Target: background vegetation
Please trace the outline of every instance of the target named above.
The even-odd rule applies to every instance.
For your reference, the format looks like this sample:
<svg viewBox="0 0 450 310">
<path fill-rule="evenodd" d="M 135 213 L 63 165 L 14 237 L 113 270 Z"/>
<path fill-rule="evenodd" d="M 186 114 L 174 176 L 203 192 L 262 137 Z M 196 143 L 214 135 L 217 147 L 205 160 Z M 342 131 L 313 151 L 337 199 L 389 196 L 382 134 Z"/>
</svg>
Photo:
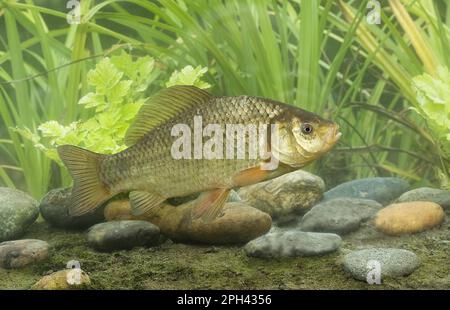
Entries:
<svg viewBox="0 0 450 310">
<path fill-rule="evenodd" d="M 147 80 L 148 86 L 137 99 L 143 99 L 176 77 L 171 74 L 190 65 L 194 68 L 208 68 L 202 79 L 211 85 L 211 92 L 217 95 L 257 95 L 282 101 L 301 107 L 337 121 L 343 129 L 343 140 L 333 152 L 309 168 L 326 179 L 328 185 L 359 177 L 396 175 L 407 179 L 415 185 L 448 186 L 449 162 L 449 104 L 450 82 L 447 71 L 450 65 L 450 4 L 444 0 L 402 0 L 380 1 L 380 24 L 368 24 L 368 16 L 376 10 L 371 1 L 225 0 L 107 0 L 103 1 L 85 0 L 81 2 L 80 24 L 69 24 L 67 15 L 76 1 L 0 0 L 0 184 L 25 189 L 38 198 L 50 188 L 65 183 L 65 172 L 40 149 L 31 137 L 42 134 L 38 127 L 51 120 L 67 126 L 78 120 L 96 118 L 96 109 L 88 109 L 77 103 L 89 93 L 97 92 L 87 73 L 106 57 L 113 59 L 124 51 L 133 56 L 133 61 L 151 58 L 155 77 Z M 28 137 L 23 130 L 29 128 Z"/>
</svg>

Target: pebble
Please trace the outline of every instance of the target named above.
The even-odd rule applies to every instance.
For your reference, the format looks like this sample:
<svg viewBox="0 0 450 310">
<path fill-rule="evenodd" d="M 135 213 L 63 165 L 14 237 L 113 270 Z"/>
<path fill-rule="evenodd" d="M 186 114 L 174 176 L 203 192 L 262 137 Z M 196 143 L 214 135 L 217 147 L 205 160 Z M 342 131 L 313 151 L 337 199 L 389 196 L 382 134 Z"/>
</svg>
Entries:
<svg viewBox="0 0 450 310">
<path fill-rule="evenodd" d="M 87 288 L 91 285 L 91 281 L 89 277 L 85 272 L 80 269 L 67 269 L 55 272 L 42 278 L 36 283 L 32 287 L 33 290 L 63 290 L 78 289 Z"/>
<path fill-rule="evenodd" d="M 341 238 L 337 234 L 324 233 L 302 232 L 301 231 L 289 230 L 290 231 L 269 233 L 247 243 L 244 248 L 245 253 L 249 256 L 264 258 L 298 257 L 301 256 L 312 256 L 321 255 L 335 251 L 339 248 L 342 242 Z"/>
<path fill-rule="evenodd" d="M 145 220 L 147 216 L 143 215 L 137 216 L 132 214 L 132 209 L 130 203 L 128 199 L 119 199 L 121 200 L 116 200 L 109 202 L 106 206 L 104 210 L 104 216 L 107 221 L 111 221 L 132 220 Z"/>
<path fill-rule="evenodd" d="M 39 214 L 38 203 L 37 201 L 27 194 L 21 191 L 12 188 L 0 187 L 0 241 L 14 240 L 20 237 L 25 233 L 29 226 L 35 222 Z"/>
<path fill-rule="evenodd" d="M 146 221 L 131 221 L 125 220 L 96 224 L 90 228 L 87 235 L 87 240 L 89 245 L 99 251 L 108 251 L 132 249 L 132 248 L 140 246 L 153 246 L 161 243 L 160 232 L 158 227 Z"/>
<path fill-rule="evenodd" d="M 275 219 L 279 217 L 286 216 L 294 213 L 301 212 L 309 208 L 321 199 L 325 186 L 324 181 L 319 177 L 306 171 L 298 170 L 268 181 L 240 188 L 238 194 L 243 203 L 258 209 L 270 215 Z"/>
<path fill-rule="evenodd" d="M 350 198 L 336 198 L 318 204 L 305 214 L 301 221 L 299 226 L 300 230 L 304 231 L 327 232 L 339 234 L 345 234 L 358 229 L 361 224 L 376 214 L 376 212 L 382 208 L 382 205 L 373 200 Z"/>
<path fill-rule="evenodd" d="M 375 220 L 375 227 L 380 231 L 386 234 L 393 235 L 398 235 L 402 234 L 415 233 L 430 229 L 440 224 L 445 219 L 445 214 L 442 208 L 438 204 L 431 202 L 415 201 L 417 202 L 407 202 L 392 204 L 380 210 L 377 214 Z"/>
<path fill-rule="evenodd" d="M 104 221 L 103 211 L 104 207 L 101 206 L 93 211 L 80 216 L 71 216 L 69 213 L 69 208 L 71 193 L 71 188 L 57 188 L 59 189 L 54 189 L 47 193 L 42 199 L 39 207 L 42 217 L 53 226 L 66 229 L 83 230 L 93 225 Z"/>
<path fill-rule="evenodd" d="M 7 269 L 14 269 L 21 268 L 25 266 L 45 260 L 48 257 L 49 247 L 48 243 L 44 241 L 33 239 L 24 239 L 22 240 L 8 241 L 0 243 L 0 267 Z"/>
<path fill-rule="evenodd" d="M 384 277 L 400 277 L 409 275 L 420 266 L 420 259 L 412 252 L 404 249 L 386 248 L 373 248 L 367 249 L 353 251 L 346 255 L 343 262 L 344 270 L 350 273 L 356 280 L 367 281 L 368 276 L 371 276 L 378 266 L 380 267 L 380 280 L 382 281 Z"/>
<path fill-rule="evenodd" d="M 110 220 L 116 220 L 129 218 L 145 220 L 155 224 L 160 228 L 162 234 L 175 241 L 179 242 L 200 243 L 216 245 L 219 244 L 240 244 L 245 243 L 264 234 L 270 229 L 272 222 L 271 218 L 268 214 L 239 202 L 227 202 L 224 206 L 222 213 L 216 218 L 210 221 L 205 221 L 202 219 L 193 219 L 192 214 L 193 202 L 189 201 L 177 206 L 166 203 L 164 203 L 152 213 L 142 215 L 138 217 L 132 215 L 130 203 L 127 199 L 111 206 L 107 206 L 105 216 Z"/>
<path fill-rule="evenodd" d="M 445 190 L 433 188 L 425 187 L 421 187 L 423 188 L 418 188 L 407 192 L 403 194 L 398 198 L 397 202 L 423 201 L 427 201 L 436 203 L 445 209 L 450 211 L 450 190 Z"/>
<path fill-rule="evenodd" d="M 324 200 L 331 200 L 331 199 L 344 197 L 351 198 L 358 198 L 374 200 L 384 205 L 385 205 L 393 201 L 409 189 L 409 184 L 404 180 L 393 177 L 376 177 L 372 178 L 359 179 L 340 184 L 324 193 Z"/>
</svg>

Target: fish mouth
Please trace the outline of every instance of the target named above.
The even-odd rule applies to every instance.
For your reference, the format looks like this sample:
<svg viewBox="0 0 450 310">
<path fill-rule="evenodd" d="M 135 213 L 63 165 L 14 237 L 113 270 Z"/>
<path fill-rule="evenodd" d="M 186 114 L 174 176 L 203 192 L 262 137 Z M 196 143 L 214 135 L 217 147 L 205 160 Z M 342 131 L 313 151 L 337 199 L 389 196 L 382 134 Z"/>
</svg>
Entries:
<svg viewBox="0 0 450 310">
<path fill-rule="evenodd" d="M 327 150 L 329 149 L 339 140 L 342 135 L 342 134 L 339 129 L 341 129 L 340 128 L 338 124 L 334 124 L 333 128 L 331 129 L 325 138 L 325 143 L 327 146 Z"/>
</svg>

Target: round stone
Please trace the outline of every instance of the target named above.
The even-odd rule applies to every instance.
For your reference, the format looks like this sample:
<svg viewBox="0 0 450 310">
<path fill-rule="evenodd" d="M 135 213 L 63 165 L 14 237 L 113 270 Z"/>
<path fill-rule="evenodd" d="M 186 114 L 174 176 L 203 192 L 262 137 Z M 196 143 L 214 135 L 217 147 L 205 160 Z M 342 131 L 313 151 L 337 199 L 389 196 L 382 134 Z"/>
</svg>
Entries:
<svg viewBox="0 0 450 310">
<path fill-rule="evenodd" d="M 291 257 L 306 256 L 312 256 L 321 255 L 335 251 L 340 247 L 342 241 L 339 235 L 327 233 L 316 233 L 304 232 L 292 230 L 287 230 L 289 231 L 269 233 L 247 243 L 244 249 L 247 255 L 250 256 L 265 258 Z"/>
<path fill-rule="evenodd" d="M 105 217 L 109 220 L 119 220 L 123 219 L 144 220 L 153 223 L 159 227 L 162 234 L 175 241 L 182 242 L 193 242 L 211 244 L 222 244 L 245 243 L 264 234 L 270 229 L 272 222 L 269 215 L 257 209 L 248 206 L 239 202 L 227 202 L 224 206 L 222 214 L 209 222 L 202 219 L 192 219 L 192 212 L 193 204 L 192 200 L 186 203 L 176 206 L 165 203 L 160 206 L 153 212 L 136 217 L 132 215 L 131 206 L 129 200 L 121 200 L 109 204 L 105 210 Z"/>
<path fill-rule="evenodd" d="M 350 198 L 337 198 L 323 202 L 315 206 L 305 214 L 300 223 L 299 228 L 304 231 L 327 232 L 341 234 L 345 234 L 358 229 L 360 227 L 361 223 L 366 221 L 374 215 L 382 208 L 382 205 L 373 200 Z"/>
<path fill-rule="evenodd" d="M 94 248 L 101 251 L 109 251 L 127 249 L 132 249 L 133 247 L 144 246 L 152 246 L 160 243 L 160 231 L 158 227 L 146 221 L 114 221 L 110 222 L 97 224 L 89 229 L 87 237 L 88 244 Z"/>
<path fill-rule="evenodd" d="M 381 232 L 392 235 L 396 235 L 420 232 L 434 227 L 440 224 L 444 220 L 445 214 L 442 208 L 438 204 L 431 202 L 426 202 L 419 201 L 415 202 L 406 202 L 389 205 L 378 212 L 375 219 L 375 227 Z"/>
<path fill-rule="evenodd" d="M 384 276 L 393 277 L 400 277 L 409 275 L 420 266 L 420 261 L 416 255 L 412 252 L 404 249 L 386 248 L 374 248 L 370 249 L 365 249 L 351 252 L 344 257 L 344 269 L 351 274 L 353 278 L 363 281 L 367 281 L 369 278 L 373 279 L 377 277 L 375 273 L 379 272 L 379 277 L 382 282 Z"/>
<path fill-rule="evenodd" d="M 373 178 L 358 179 L 341 184 L 331 189 L 324 193 L 324 200 L 330 200 L 336 198 L 358 198 L 374 200 L 384 205 L 385 205 L 393 201 L 410 188 L 409 185 L 405 180 L 393 177 L 375 177 Z"/>
<path fill-rule="evenodd" d="M 23 267 L 33 263 L 36 263 L 44 260 L 48 257 L 48 253 L 49 247 L 48 243 L 44 241 L 32 239 L 22 239 L 24 240 L 7 241 L 0 244 L 0 267 L 8 269 L 14 269 Z"/>
<path fill-rule="evenodd" d="M 423 188 L 418 188 L 407 192 L 403 194 L 398 198 L 397 202 L 423 201 L 427 201 L 436 203 L 442 207 L 446 210 L 450 210 L 450 190 L 445 190 L 433 188 L 425 187 L 421 187 Z"/>
<path fill-rule="evenodd" d="M 107 221 L 112 221 L 133 220 L 145 220 L 145 216 L 136 216 L 132 214 L 132 209 L 130 203 L 128 199 L 123 199 L 119 200 L 110 201 L 106 206 L 104 210 L 104 216 Z"/>
<path fill-rule="evenodd" d="M 78 289 L 87 288 L 90 286 L 91 282 L 90 278 L 85 272 L 80 269 L 68 269 L 55 272 L 42 278 L 36 283 L 32 287 L 32 289 L 37 290 L 63 290 Z"/>
<path fill-rule="evenodd" d="M 324 181 L 319 177 L 305 171 L 300 170 L 292 172 L 271 180 L 240 188 L 238 194 L 243 203 L 258 209 L 272 216 L 274 219 L 307 210 L 309 208 L 322 198 L 322 194 L 325 188 Z"/>
<path fill-rule="evenodd" d="M 23 192 L 15 189 L 10 188 L 0 187 L 0 242 L 3 241 L 16 239 L 23 235 L 31 224 L 35 222 L 39 214 L 38 202 L 30 196 Z"/>
<path fill-rule="evenodd" d="M 227 202 L 224 206 L 221 214 L 213 220 L 206 221 L 201 218 L 193 219 L 192 215 L 192 211 L 195 206 L 191 203 L 184 204 L 176 207 L 166 204 L 161 205 L 155 214 L 147 219 L 158 225 L 164 235 L 175 241 L 182 242 L 193 242 L 217 245 L 218 244 L 240 244 L 245 243 L 262 235 L 269 231 L 272 223 L 271 218 L 268 214 L 239 202 Z"/>
<path fill-rule="evenodd" d="M 85 229 L 93 225 L 104 221 L 104 214 L 103 216 L 104 207 L 101 206 L 93 211 L 79 216 L 72 216 L 69 212 L 69 208 L 72 188 L 60 188 L 58 189 L 54 189 L 47 193 L 42 199 L 39 207 L 42 217 L 53 226 L 66 229 L 78 229 L 80 230 Z"/>
</svg>

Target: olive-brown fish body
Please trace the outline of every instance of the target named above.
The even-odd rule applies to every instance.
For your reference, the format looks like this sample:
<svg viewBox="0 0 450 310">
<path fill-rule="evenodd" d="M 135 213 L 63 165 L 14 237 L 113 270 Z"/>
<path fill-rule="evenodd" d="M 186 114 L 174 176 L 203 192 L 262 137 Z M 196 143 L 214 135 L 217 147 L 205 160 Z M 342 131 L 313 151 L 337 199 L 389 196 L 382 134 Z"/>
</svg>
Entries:
<svg viewBox="0 0 450 310">
<path fill-rule="evenodd" d="M 248 135 L 245 140 L 245 154 L 244 159 L 226 159 L 226 145 L 223 145 L 223 159 L 195 159 L 193 155 L 191 159 L 174 159 L 171 153 L 171 149 L 176 138 L 171 135 L 172 128 L 178 124 L 186 124 L 189 128 L 194 129 L 194 117 L 201 115 L 203 126 L 210 124 L 219 124 L 223 130 L 224 135 L 222 141 L 226 143 L 231 143 L 225 138 L 226 126 L 236 124 L 248 125 L 253 124 L 257 127 L 263 124 L 271 124 L 282 111 L 284 107 L 273 102 L 253 97 L 242 96 L 238 97 L 215 97 L 199 106 L 191 109 L 149 132 L 139 142 L 122 152 L 106 158 L 102 161 L 100 168 L 102 180 L 115 192 L 120 192 L 134 190 L 152 190 L 163 196 L 170 197 L 182 196 L 215 188 L 228 188 L 233 187 L 232 180 L 237 173 L 246 169 L 259 166 L 262 159 L 258 150 L 256 158 L 250 158 Z M 194 133 L 192 129 L 191 140 L 194 144 Z M 210 138 L 202 138 L 202 144 Z M 237 152 L 235 143 L 234 150 L 235 157 Z M 193 143 L 191 149 L 194 154 Z"/>
<path fill-rule="evenodd" d="M 69 145 L 59 147 L 58 151 L 74 180 L 70 210 L 72 215 L 81 215 L 92 210 L 110 198 L 122 192 L 128 192 L 135 214 L 150 212 L 168 198 L 182 196 L 198 192 L 204 193 L 195 201 L 197 206 L 194 218 L 201 217 L 205 220 L 215 218 L 219 213 L 231 188 L 256 183 L 302 167 L 329 150 L 340 137 L 339 126 L 312 113 L 272 100 L 250 96 L 228 97 L 216 97 L 194 86 L 174 86 L 156 93 L 141 109 L 127 132 L 126 142 L 131 147 L 115 155 L 102 155 Z M 271 168 L 266 167 L 267 160 L 274 164 Z"/>
</svg>

